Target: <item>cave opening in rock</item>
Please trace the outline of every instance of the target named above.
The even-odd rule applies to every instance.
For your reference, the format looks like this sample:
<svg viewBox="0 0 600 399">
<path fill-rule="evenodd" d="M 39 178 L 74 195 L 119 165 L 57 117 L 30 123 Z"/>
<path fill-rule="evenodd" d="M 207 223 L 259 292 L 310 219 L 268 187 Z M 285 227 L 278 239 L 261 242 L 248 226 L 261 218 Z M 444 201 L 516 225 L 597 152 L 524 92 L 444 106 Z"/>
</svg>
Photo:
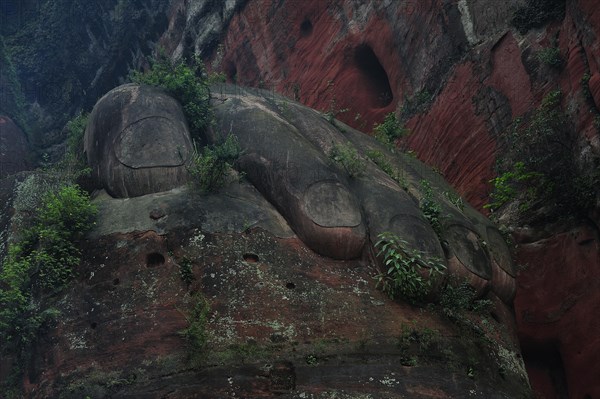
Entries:
<svg viewBox="0 0 600 399">
<path fill-rule="evenodd" d="M 165 263 L 165 259 L 163 255 L 159 253 L 151 253 L 147 255 L 146 259 L 146 263 L 147 267 L 154 267 L 163 265 Z"/>
<path fill-rule="evenodd" d="M 251 253 L 245 253 L 243 256 L 244 261 L 248 263 L 256 263 L 260 260 L 259 259 L 258 255 Z"/>
<path fill-rule="evenodd" d="M 545 377 L 538 378 L 537 383 L 545 385 L 553 391 L 557 393 L 559 397 L 568 397 L 568 388 L 563 359 L 558 349 L 558 344 L 555 342 L 535 343 L 523 341 L 522 346 L 523 359 L 531 375 L 531 369 L 537 370 L 537 374 Z"/>
<path fill-rule="evenodd" d="M 376 108 L 383 108 L 389 105 L 393 100 L 393 94 L 387 73 L 371 47 L 366 44 L 362 44 L 355 48 L 354 55 L 354 63 L 365 82 L 371 98 L 371 105 Z"/>
<path fill-rule="evenodd" d="M 300 27 L 300 31 L 301 37 L 307 37 L 311 35 L 313 31 L 313 25 L 311 21 L 307 18 L 305 18 L 301 24 Z"/>
</svg>

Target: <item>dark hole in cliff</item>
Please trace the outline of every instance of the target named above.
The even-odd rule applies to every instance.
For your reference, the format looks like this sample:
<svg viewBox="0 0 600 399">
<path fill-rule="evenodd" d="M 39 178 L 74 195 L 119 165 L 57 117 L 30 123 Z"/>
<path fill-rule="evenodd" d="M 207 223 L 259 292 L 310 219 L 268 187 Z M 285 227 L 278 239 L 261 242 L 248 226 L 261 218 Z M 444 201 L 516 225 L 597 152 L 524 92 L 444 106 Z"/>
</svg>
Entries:
<svg viewBox="0 0 600 399">
<path fill-rule="evenodd" d="M 159 253 L 151 253 L 147 255 L 146 262 L 147 267 L 154 267 L 163 265 L 165 263 L 165 259 L 163 255 Z"/>
<path fill-rule="evenodd" d="M 228 81 L 235 83 L 237 82 L 237 69 L 236 65 L 230 62 L 231 63 L 228 63 L 224 69 L 225 69 L 225 73 Z"/>
<path fill-rule="evenodd" d="M 286 288 L 291 289 L 295 289 L 295 287 L 296 287 L 294 283 L 290 282 L 289 282 L 286 284 Z"/>
<path fill-rule="evenodd" d="M 390 85 L 388 75 L 370 46 L 366 44 L 357 46 L 354 52 L 354 63 L 360 72 L 361 77 L 365 81 L 370 99 L 371 105 L 376 108 L 383 108 L 392 103 L 393 95 Z"/>
<path fill-rule="evenodd" d="M 119 278 L 115 278 L 113 281 L 113 285 L 118 285 L 120 284 L 120 280 Z"/>
<path fill-rule="evenodd" d="M 557 397 L 569 397 L 568 390 L 567 381 L 562 357 L 558 349 L 558 344 L 554 342 L 546 342 L 542 343 L 523 340 L 522 344 L 523 360 L 529 371 L 536 370 L 536 374 L 543 375 L 548 384 L 551 384 L 553 391 L 557 393 Z"/>
<path fill-rule="evenodd" d="M 311 21 L 307 18 L 305 18 L 301 24 L 300 27 L 300 33 L 302 37 L 307 37 L 311 35 L 313 31 L 313 25 Z"/>
<path fill-rule="evenodd" d="M 251 253 L 245 253 L 243 256 L 244 261 L 250 263 L 255 263 L 259 261 L 259 259 L 258 255 Z"/>
<path fill-rule="evenodd" d="M 93 329 L 96 329 L 97 325 L 97 324 L 96 322 L 92 322 L 90 326 L 92 330 Z"/>
</svg>

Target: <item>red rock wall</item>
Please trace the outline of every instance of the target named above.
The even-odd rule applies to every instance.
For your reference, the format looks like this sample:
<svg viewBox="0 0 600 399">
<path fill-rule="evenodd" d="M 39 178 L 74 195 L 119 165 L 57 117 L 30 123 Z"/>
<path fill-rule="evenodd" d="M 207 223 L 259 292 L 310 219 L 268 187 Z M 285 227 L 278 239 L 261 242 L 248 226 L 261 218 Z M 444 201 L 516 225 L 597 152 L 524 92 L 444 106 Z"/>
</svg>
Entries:
<svg viewBox="0 0 600 399">
<path fill-rule="evenodd" d="M 406 100 L 423 88 L 436 95 L 425 113 L 413 116 L 407 123 L 412 132 L 407 144 L 422 160 L 436 167 L 472 204 L 481 209 L 488 197 L 497 147 L 495 137 L 517 117 L 536 107 L 549 91 L 561 88 L 565 96 L 564 105 L 569 111 L 582 140 L 584 151 L 600 151 L 600 139 L 594 121 L 600 97 L 600 9 L 594 0 L 568 1 L 565 19 L 522 36 L 508 26 L 508 22 L 518 1 L 497 2 L 475 1 L 453 3 L 433 0 L 419 1 L 364 2 L 351 0 L 328 2 L 317 0 L 291 1 L 251 0 L 232 20 L 222 38 L 222 60 L 219 65 L 231 80 L 241 84 L 269 88 L 323 111 L 349 109 L 337 118 L 366 132 L 387 113 L 399 109 Z M 546 397 L 568 392 L 570 397 L 598 397 L 598 368 L 590 359 L 599 357 L 598 326 L 593 320 L 600 298 L 595 283 L 600 277 L 592 271 L 598 270 L 597 240 L 580 246 L 567 232 L 523 246 L 518 256 L 520 263 L 529 263 L 529 268 L 521 274 L 515 309 L 525 352 L 532 353 L 530 367 L 533 385 Z M 542 48 L 557 45 L 566 62 L 562 72 L 540 65 L 535 53 Z M 530 322 L 526 314 L 542 317 L 562 308 L 560 317 L 551 323 Z M 535 354 L 550 347 L 549 361 L 557 366 L 541 368 Z M 581 79 L 586 72 L 590 74 L 589 87 L 593 102 L 585 99 Z M 373 69 L 386 72 L 390 93 L 385 93 L 382 74 L 374 76 L 366 71 Z M 376 60 L 361 64 L 356 58 L 360 57 Z M 468 3 L 467 14 L 460 6 Z M 595 225 L 600 225 L 597 211 Z"/>
</svg>

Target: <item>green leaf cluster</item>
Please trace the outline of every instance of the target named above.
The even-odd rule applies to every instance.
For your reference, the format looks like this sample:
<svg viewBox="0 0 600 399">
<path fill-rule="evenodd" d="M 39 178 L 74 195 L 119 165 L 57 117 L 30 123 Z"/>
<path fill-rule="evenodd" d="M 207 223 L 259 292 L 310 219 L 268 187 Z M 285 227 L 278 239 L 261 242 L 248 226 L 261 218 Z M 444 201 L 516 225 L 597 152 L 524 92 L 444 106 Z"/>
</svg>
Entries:
<svg viewBox="0 0 600 399">
<path fill-rule="evenodd" d="M 356 149 L 348 144 L 335 144 L 329 152 L 329 158 L 335 163 L 341 166 L 351 178 L 356 178 L 364 174 L 365 164 L 364 160 L 360 158 Z"/>
<path fill-rule="evenodd" d="M 500 138 L 503 156 L 498 158 L 498 177 L 490 181 L 494 186 L 490 202 L 486 207 L 493 211 L 514 200 L 519 200 L 520 217 L 530 218 L 535 216 L 533 210 L 544 206 L 546 216 L 562 216 L 585 215 L 595 204 L 600 176 L 598 169 L 599 159 L 591 157 L 587 166 L 578 163 L 576 140 L 576 134 L 567 116 L 561 108 L 562 93 L 558 90 L 550 93 L 544 98 L 539 108 L 522 119 L 517 119 L 507 131 Z"/>
<path fill-rule="evenodd" d="M 242 152 L 241 147 L 235 135 L 229 134 L 222 143 L 204 147 L 200 152 L 195 145 L 188 171 L 193 179 L 194 184 L 204 192 L 212 192 L 217 190 L 223 186 L 227 181 L 229 171 Z"/>
<path fill-rule="evenodd" d="M 130 77 L 134 83 L 145 84 L 163 88 L 181 103 L 186 117 L 190 126 L 193 139 L 199 139 L 203 131 L 209 127 L 213 117 L 210 105 L 210 91 L 204 67 L 199 57 L 194 57 L 189 65 L 182 61 L 173 62 L 162 53 L 155 59 L 151 60 L 151 68 L 145 72 L 134 71 Z"/>
<path fill-rule="evenodd" d="M 31 227 L 23 233 L 23 238 L 20 242 L 10 244 L 0 272 L 0 343 L 3 351 L 11 348 L 21 351 L 34 340 L 39 329 L 56 311 L 49 309 L 42 311 L 36 303 L 35 293 L 60 289 L 71 279 L 74 267 L 79 264 L 81 254 L 75 243 L 91 228 L 97 209 L 90 203 L 89 196 L 76 185 L 67 185 L 55 192 L 47 193 Z"/>
<path fill-rule="evenodd" d="M 422 193 L 422 197 L 419 205 L 423 215 L 430 224 L 433 229 L 438 236 L 441 237 L 443 232 L 443 221 L 441 204 L 436 200 L 430 182 L 426 180 L 422 180 L 421 183 Z"/>
<path fill-rule="evenodd" d="M 565 12 L 565 0 L 528 0 L 524 5 L 516 9 L 511 20 L 511 25 L 515 27 L 521 34 L 525 34 L 531 29 L 539 28 L 554 20 L 560 21 L 564 18 Z"/>
<path fill-rule="evenodd" d="M 548 66 L 552 68 L 560 70 L 564 65 L 564 60 L 561 55 L 559 47 L 549 47 L 541 50 L 537 53 L 537 57 L 539 61 Z"/>
<path fill-rule="evenodd" d="M 200 366 L 204 357 L 208 340 L 208 334 L 207 330 L 208 316 L 210 311 L 210 307 L 208 301 L 201 294 L 197 293 L 192 298 L 193 302 L 192 307 L 188 314 L 185 316 L 188 323 L 187 327 L 179 332 L 182 337 L 187 341 L 189 349 L 190 360 L 194 366 Z"/>
<path fill-rule="evenodd" d="M 393 299 L 401 297 L 414 303 L 422 301 L 429 295 L 435 275 L 441 275 L 446 268 L 441 259 L 428 256 L 421 251 L 411 248 L 405 240 L 390 232 L 379 234 L 375 246 L 379 251 L 377 256 L 382 257 L 384 267 L 386 271 L 376 276 L 378 286 Z"/>
<path fill-rule="evenodd" d="M 393 149 L 396 139 L 407 136 L 410 132 L 397 118 L 395 112 L 390 112 L 385 117 L 383 123 L 374 125 L 373 131 L 374 137 L 388 148 Z"/>
<path fill-rule="evenodd" d="M 408 182 L 404 175 L 401 171 L 394 167 L 384 154 L 378 150 L 370 150 L 366 152 L 367 157 L 372 161 L 389 176 L 395 181 L 399 184 L 399 186 L 405 190 L 408 190 Z"/>
</svg>

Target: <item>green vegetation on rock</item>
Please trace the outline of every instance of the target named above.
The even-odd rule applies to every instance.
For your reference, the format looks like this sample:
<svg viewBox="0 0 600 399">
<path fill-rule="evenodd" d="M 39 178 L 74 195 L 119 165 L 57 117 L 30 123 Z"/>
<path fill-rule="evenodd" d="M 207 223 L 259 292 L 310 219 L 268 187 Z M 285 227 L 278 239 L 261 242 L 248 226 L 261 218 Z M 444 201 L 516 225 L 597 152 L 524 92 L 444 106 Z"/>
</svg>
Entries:
<svg viewBox="0 0 600 399">
<path fill-rule="evenodd" d="M 210 106 L 210 91 L 204 67 L 199 57 L 193 58 L 189 65 L 182 61 L 173 62 L 164 55 L 161 55 L 151 61 L 151 68 L 145 72 L 134 71 L 131 75 L 131 80 L 136 83 L 150 85 L 163 88 L 171 95 L 181 103 L 187 120 L 190 125 L 192 138 L 196 140 L 200 139 L 202 134 L 209 126 L 213 118 Z"/>
<path fill-rule="evenodd" d="M 533 218 L 536 210 L 542 208 L 545 215 L 566 217 L 571 216 L 584 216 L 595 204 L 596 193 L 600 178 L 598 170 L 599 159 L 592 157 L 583 164 L 578 160 L 575 132 L 561 106 L 562 93 L 554 90 L 544 98 L 540 107 L 522 119 L 517 119 L 501 137 L 504 148 L 503 155 L 498 161 L 498 177 L 492 180 L 495 189 L 491 194 L 491 202 L 485 207 L 493 211 L 497 210 L 505 204 L 516 200 L 519 204 L 520 217 Z"/>
<path fill-rule="evenodd" d="M 32 226 L 24 230 L 19 241 L 10 244 L 0 272 L 0 352 L 17 354 L 21 365 L 27 360 L 31 347 L 45 326 L 59 314 L 56 310 L 42 305 L 40 299 L 44 293 L 50 293 L 61 289 L 70 281 L 82 256 L 76 244 L 91 227 L 96 213 L 95 207 L 90 203 L 89 196 L 76 185 L 66 185 L 55 191 L 49 191 L 44 195 L 41 207 L 34 216 Z"/>
<path fill-rule="evenodd" d="M 194 184 L 204 192 L 212 192 L 217 190 L 225 184 L 230 171 L 236 161 L 242 153 L 241 147 L 237 139 L 233 134 L 230 134 L 219 144 L 204 147 L 201 152 L 195 145 L 191 163 L 188 169 L 193 179 Z"/>
<path fill-rule="evenodd" d="M 549 47 L 541 50 L 536 54 L 539 61 L 548 66 L 555 69 L 561 69 L 564 65 L 564 61 L 560 53 L 560 49 L 557 47 Z"/>
<path fill-rule="evenodd" d="M 361 159 L 356 149 L 348 144 L 335 144 L 329 152 L 329 158 L 336 164 L 340 166 L 345 170 L 349 177 L 354 178 L 359 177 L 364 173 L 365 163 L 363 159 Z"/>
<path fill-rule="evenodd" d="M 539 28 L 552 21 L 560 21 L 564 18 L 565 12 L 565 0 L 528 0 L 525 4 L 514 11 L 511 21 L 511 25 L 515 27 L 521 34 L 526 34 L 529 30 Z"/>
<path fill-rule="evenodd" d="M 410 248 L 408 243 L 393 233 L 387 232 L 379 235 L 375 246 L 379 251 L 377 256 L 382 256 L 385 272 L 377 275 L 377 286 L 381 285 L 382 289 L 393 299 L 401 297 L 415 303 L 425 300 L 430 293 L 432 282 L 436 275 L 441 275 L 445 269 L 441 259 L 429 256 L 418 250 Z M 425 273 L 429 277 L 424 277 Z"/>
<path fill-rule="evenodd" d="M 373 129 L 374 136 L 376 139 L 387 147 L 393 150 L 395 146 L 395 141 L 400 138 L 407 136 L 410 132 L 407 128 L 403 126 L 397 118 L 395 113 L 391 112 L 385 116 L 384 121 L 380 124 L 376 124 Z"/>
</svg>

